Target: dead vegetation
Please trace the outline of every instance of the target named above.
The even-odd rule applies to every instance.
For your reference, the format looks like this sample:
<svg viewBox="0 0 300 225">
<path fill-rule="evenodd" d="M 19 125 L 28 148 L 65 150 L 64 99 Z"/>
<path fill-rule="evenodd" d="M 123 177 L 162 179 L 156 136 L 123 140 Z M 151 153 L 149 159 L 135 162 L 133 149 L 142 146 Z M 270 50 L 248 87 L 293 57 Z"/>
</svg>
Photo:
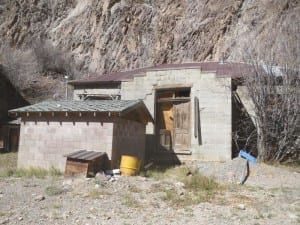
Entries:
<svg viewBox="0 0 300 225">
<path fill-rule="evenodd" d="M 291 23 L 283 23 L 282 28 L 270 33 L 264 44 L 270 48 L 268 50 L 261 48 L 261 43 L 255 43 L 245 46 L 244 60 L 250 63 L 251 67 L 249 71 L 244 73 L 242 84 L 247 88 L 248 94 L 254 106 L 255 115 L 251 115 L 252 118 L 247 120 L 241 120 L 240 124 L 241 132 L 249 135 L 244 138 L 251 140 L 255 139 L 249 147 L 253 149 L 257 148 L 258 156 L 261 161 L 276 162 L 299 162 L 300 158 L 300 94 L 299 90 L 300 84 L 300 69 L 299 65 L 300 61 L 299 57 L 300 53 L 299 36 L 300 38 L 300 28 L 299 24 Z M 250 127 L 257 128 L 250 132 L 245 130 Z M 257 146 L 252 145 L 257 142 Z"/>
<path fill-rule="evenodd" d="M 78 75 L 78 71 L 76 70 L 76 66 L 71 56 L 65 51 L 54 46 L 49 42 L 42 40 L 38 40 L 34 41 L 32 45 L 32 51 L 34 55 L 36 58 L 39 70 L 42 73 L 53 73 L 57 75 L 55 76 L 68 76 L 68 79 L 73 79 L 77 77 Z"/>
<path fill-rule="evenodd" d="M 52 186 L 47 186 L 45 189 L 45 193 L 49 196 L 51 196 L 60 195 L 66 192 L 67 190 L 59 186 L 55 185 L 50 185 Z"/>
<path fill-rule="evenodd" d="M 3 74 L 7 77 L 20 93 L 32 102 L 34 102 L 50 98 L 58 99 L 65 95 L 63 92 L 66 78 L 71 79 L 76 78 L 78 74 L 75 63 L 72 57 L 64 50 L 54 46 L 48 42 L 43 40 L 37 39 L 28 47 L 24 49 L 16 49 L 10 46 L 6 43 L 2 43 L 0 51 L 1 53 L 0 62 L 3 67 Z"/>
<path fill-rule="evenodd" d="M 16 169 L 17 165 L 17 152 L 11 152 L 7 153 L 4 153 L 0 154 L 0 171 L 12 169 Z"/>
<path fill-rule="evenodd" d="M 144 172 L 144 176 L 152 178 L 166 183 L 171 182 L 175 182 L 175 187 L 166 189 L 164 188 L 156 188 L 152 191 L 158 191 L 164 193 L 160 198 L 165 201 L 171 205 L 177 207 L 186 207 L 186 206 L 198 204 L 202 202 L 210 202 L 223 190 L 223 186 L 219 184 L 212 178 L 207 177 L 202 174 L 196 169 L 192 167 L 185 166 L 181 166 L 172 168 L 164 169 L 157 167 Z"/>
<path fill-rule="evenodd" d="M 26 178 L 30 178 L 34 177 L 42 179 L 44 179 L 48 176 L 55 177 L 61 176 L 62 172 L 58 169 L 54 167 L 50 167 L 49 170 L 37 167 L 23 168 L 17 168 L 17 152 L 10 152 L 12 153 L 8 153 L 0 154 L 0 177 L 9 177 Z"/>
</svg>

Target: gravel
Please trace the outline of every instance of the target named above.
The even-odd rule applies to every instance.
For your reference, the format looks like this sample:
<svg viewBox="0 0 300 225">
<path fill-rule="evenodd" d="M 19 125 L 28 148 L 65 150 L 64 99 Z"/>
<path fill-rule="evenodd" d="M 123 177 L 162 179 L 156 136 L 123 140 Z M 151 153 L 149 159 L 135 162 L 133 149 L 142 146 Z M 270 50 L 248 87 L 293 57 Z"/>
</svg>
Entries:
<svg viewBox="0 0 300 225">
<path fill-rule="evenodd" d="M 85 178 L 81 176 L 72 178 L 56 177 L 47 177 L 46 179 L 9 177 L 0 179 L 0 224 L 91 224 L 177 224 L 257 224 L 299 224 L 300 220 L 300 182 L 300 173 L 295 169 L 276 167 L 263 164 L 250 165 L 250 175 L 244 185 L 237 185 L 231 179 L 234 173 L 234 161 L 222 163 L 202 163 L 196 165 L 204 174 L 213 176 L 224 186 L 218 195 L 210 201 L 184 207 L 178 207 L 165 200 L 167 190 L 175 190 L 183 199 L 188 191 L 183 183 L 176 180 L 172 182 L 138 176 L 134 177 L 119 177 L 112 181 L 100 175 L 95 178 Z M 49 187 L 63 191 L 51 192 L 54 194 L 46 194 Z"/>
</svg>

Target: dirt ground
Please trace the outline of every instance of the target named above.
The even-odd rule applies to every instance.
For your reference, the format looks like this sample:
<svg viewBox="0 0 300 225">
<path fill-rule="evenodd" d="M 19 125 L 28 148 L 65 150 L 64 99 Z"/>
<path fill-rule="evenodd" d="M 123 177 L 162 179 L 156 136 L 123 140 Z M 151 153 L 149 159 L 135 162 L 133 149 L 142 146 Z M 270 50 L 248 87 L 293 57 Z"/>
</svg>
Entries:
<svg viewBox="0 0 300 225">
<path fill-rule="evenodd" d="M 193 190 L 188 187 L 176 177 L 176 169 L 171 169 L 164 175 L 158 172 L 150 177 L 137 176 L 133 177 L 120 177 L 114 179 L 99 175 L 94 178 L 86 178 L 82 176 L 70 178 L 59 176 L 48 176 L 44 179 L 9 176 L 0 178 L 0 224 L 97 224 L 178 224 L 286 224 L 300 224 L 300 172 L 299 168 L 276 167 L 263 164 L 251 165 L 249 178 L 244 185 L 237 185 L 230 178 L 232 174 L 232 161 L 223 163 L 202 163 L 194 164 L 191 171 L 187 176 L 193 177 L 194 169 L 198 169 L 203 173 L 209 176 L 213 176 L 220 184 L 214 188 L 213 192 L 204 190 L 196 202 L 190 194 Z"/>
</svg>

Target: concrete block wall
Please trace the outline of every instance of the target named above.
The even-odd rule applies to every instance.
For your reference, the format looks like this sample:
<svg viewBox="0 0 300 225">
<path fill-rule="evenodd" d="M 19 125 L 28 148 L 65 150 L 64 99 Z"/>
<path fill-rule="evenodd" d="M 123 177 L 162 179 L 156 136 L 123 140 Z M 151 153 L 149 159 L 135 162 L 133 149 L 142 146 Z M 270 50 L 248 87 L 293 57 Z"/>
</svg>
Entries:
<svg viewBox="0 0 300 225">
<path fill-rule="evenodd" d="M 191 148 L 192 154 L 190 160 L 217 161 L 221 161 L 231 159 L 231 111 L 231 77 L 216 77 L 215 73 L 209 73 L 201 72 L 200 69 L 169 69 L 171 70 L 153 71 L 147 72 L 145 76 L 141 76 L 135 77 L 133 81 L 122 82 L 121 91 L 122 99 L 142 99 L 153 117 L 155 113 L 155 94 L 156 88 L 166 85 L 180 85 L 184 84 L 191 87 L 191 127 Z M 194 135 L 194 97 L 199 97 L 202 143 L 200 146 Z M 154 126 L 147 126 L 147 134 L 154 133 Z"/>
<path fill-rule="evenodd" d="M 198 97 L 199 101 L 200 117 L 200 121 L 202 142 L 199 146 L 197 138 L 195 138 L 194 129 L 192 129 L 192 136 L 191 145 L 193 153 L 191 158 L 207 161 L 223 161 L 231 159 L 232 143 L 232 133 L 231 100 L 231 78 L 217 78 L 214 73 L 201 74 L 199 78 L 194 80 L 191 92 L 192 108 L 191 122 L 194 127 L 194 97 Z"/>
<path fill-rule="evenodd" d="M 138 157 L 143 163 L 145 155 L 145 125 L 142 124 L 135 121 L 126 120 L 119 117 L 114 124 L 113 134 L 112 153 L 113 151 L 112 159 L 114 167 L 116 168 L 120 165 L 121 155 L 128 155 Z"/>
<path fill-rule="evenodd" d="M 47 169 L 52 166 L 64 171 L 66 159 L 63 155 L 82 149 L 91 150 L 99 152 L 106 152 L 110 158 L 111 156 L 113 129 L 113 123 L 111 122 L 65 122 L 27 121 L 21 124 L 19 149 L 18 158 L 18 167 L 41 167 Z"/>
</svg>

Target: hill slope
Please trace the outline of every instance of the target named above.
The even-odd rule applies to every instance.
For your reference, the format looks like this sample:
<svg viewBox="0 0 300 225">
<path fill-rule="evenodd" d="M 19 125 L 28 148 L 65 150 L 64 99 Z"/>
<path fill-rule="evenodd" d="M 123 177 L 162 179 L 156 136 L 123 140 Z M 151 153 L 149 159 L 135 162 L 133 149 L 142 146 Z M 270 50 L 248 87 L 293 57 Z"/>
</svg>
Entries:
<svg viewBox="0 0 300 225">
<path fill-rule="evenodd" d="M 37 48 L 36 42 L 42 40 L 69 55 L 70 65 L 75 68 L 79 77 L 89 72 L 95 72 L 99 73 L 129 69 L 157 64 L 190 61 L 218 60 L 222 58 L 233 61 L 243 61 L 247 49 L 253 46 L 256 50 L 277 49 L 280 44 L 277 40 L 283 38 L 277 33 L 291 35 L 299 43 L 300 17 L 300 2 L 296 0 L 227 0 L 202 0 L 198 1 L 178 0 L 53 0 L 26 0 L 18 1 L 2 0 L 0 7 L 0 30 L 2 55 L 6 55 L 5 46 L 9 46 L 14 50 L 30 51 Z M 293 59 L 299 62 L 299 45 L 291 53 Z M 63 79 L 59 76 L 47 73 L 47 77 L 55 78 L 60 77 L 60 87 Z M 64 74 L 65 70 L 54 70 L 55 73 Z M 45 70 L 35 69 L 36 74 L 41 74 Z M 1 56 L 0 60 L 5 66 L 5 61 Z M 46 99 L 51 95 L 45 95 Z"/>
</svg>

